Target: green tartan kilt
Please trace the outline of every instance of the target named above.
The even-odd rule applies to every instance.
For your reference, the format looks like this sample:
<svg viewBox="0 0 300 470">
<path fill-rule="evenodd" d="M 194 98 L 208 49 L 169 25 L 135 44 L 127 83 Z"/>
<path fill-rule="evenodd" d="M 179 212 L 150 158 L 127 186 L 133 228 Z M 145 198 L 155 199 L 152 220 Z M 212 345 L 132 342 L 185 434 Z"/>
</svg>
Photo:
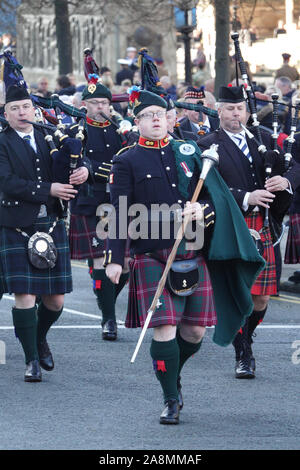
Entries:
<svg viewBox="0 0 300 470">
<path fill-rule="evenodd" d="M 21 294 L 44 295 L 64 294 L 72 291 L 72 279 L 68 240 L 64 222 L 61 218 L 57 223 L 51 235 L 57 248 L 58 255 L 55 267 L 47 269 L 40 269 L 36 268 L 30 263 L 27 252 L 28 238 L 24 236 L 13 228 L 4 227 L 0 227 L 0 292 Z M 39 219 L 32 229 L 27 228 L 23 230 L 30 236 L 37 231 L 49 233 L 48 232 L 56 217 L 54 216 L 50 216 Z"/>
<path fill-rule="evenodd" d="M 208 270 L 204 259 L 202 255 L 197 252 L 197 256 L 200 274 L 200 282 L 198 287 L 192 295 L 185 297 L 176 296 L 165 287 L 160 298 L 161 305 L 156 310 L 152 317 L 149 327 L 156 327 L 162 325 L 177 325 L 182 322 L 196 326 L 211 326 L 216 324 L 217 320 L 212 287 Z M 143 327 L 152 301 L 164 269 L 164 264 L 144 254 L 140 255 L 135 255 L 134 259 L 130 261 L 130 272 L 129 289 L 128 310 L 125 325 L 128 328 Z M 166 262 L 171 249 L 164 249 L 154 253 L 161 261 Z M 187 251 L 185 253 L 177 254 L 176 259 L 190 259 L 195 257 L 195 252 Z"/>
</svg>

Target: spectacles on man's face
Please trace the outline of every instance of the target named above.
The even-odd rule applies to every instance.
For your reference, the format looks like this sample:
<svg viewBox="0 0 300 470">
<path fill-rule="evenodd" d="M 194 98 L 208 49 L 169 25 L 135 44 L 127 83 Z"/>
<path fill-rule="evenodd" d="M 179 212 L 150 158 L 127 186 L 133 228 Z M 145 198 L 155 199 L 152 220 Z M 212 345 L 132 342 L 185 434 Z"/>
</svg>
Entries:
<svg viewBox="0 0 300 470">
<path fill-rule="evenodd" d="M 152 120 L 154 117 L 155 116 L 160 119 L 166 116 L 166 112 L 164 111 L 159 111 L 157 112 L 149 112 L 141 114 L 138 117 L 138 119 L 142 119 L 141 118 L 148 120 Z"/>
<path fill-rule="evenodd" d="M 99 105 L 104 106 L 110 105 L 109 104 L 109 102 L 107 101 L 100 101 L 90 100 L 87 102 L 95 106 Z"/>
</svg>

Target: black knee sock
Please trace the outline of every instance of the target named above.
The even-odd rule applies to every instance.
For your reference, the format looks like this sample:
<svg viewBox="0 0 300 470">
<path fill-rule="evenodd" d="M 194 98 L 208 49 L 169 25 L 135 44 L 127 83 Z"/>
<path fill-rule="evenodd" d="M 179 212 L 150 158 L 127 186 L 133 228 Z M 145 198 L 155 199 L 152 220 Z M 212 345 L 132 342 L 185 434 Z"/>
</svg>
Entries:
<svg viewBox="0 0 300 470">
<path fill-rule="evenodd" d="M 111 319 L 116 321 L 115 310 L 115 286 L 106 275 L 104 269 L 93 269 L 92 278 L 93 276 L 93 285 L 95 293 L 97 297 L 97 303 L 99 308 L 102 312 L 102 325 Z"/>
<path fill-rule="evenodd" d="M 63 308 L 62 308 L 58 311 L 54 311 L 47 308 L 43 303 L 44 302 L 40 302 L 37 311 L 38 322 L 37 323 L 37 341 L 38 343 L 43 342 L 46 338 L 47 333 L 54 322 L 57 321 L 61 314 L 63 310 Z"/>
<path fill-rule="evenodd" d="M 236 360 L 239 361 L 241 357 L 242 352 L 246 352 L 245 351 L 248 345 L 248 337 L 249 321 L 249 317 L 247 317 L 244 325 L 243 326 L 236 335 L 232 343 L 234 347 L 236 356 Z"/>
<path fill-rule="evenodd" d="M 119 284 L 116 284 L 115 287 L 115 298 L 116 300 L 119 294 L 122 290 L 126 284 L 129 278 L 129 273 L 122 273 L 119 280 Z"/>
<path fill-rule="evenodd" d="M 158 342 L 153 339 L 151 344 L 150 353 L 153 360 L 153 365 L 156 376 L 160 383 L 162 388 L 165 402 L 170 399 L 178 399 L 177 382 L 179 362 L 179 349 L 176 337 L 175 339 L 164 342 Z"/>
<path fill-rule="evenodd" d="M 23 350 L 25 354 L 25 360 L 26 364 L 35 359 L 39 359 L 37 348 L 37 325 L 36 310 L 36 306 L 31 308 L 23 309 L 12 307 L 13 325 L 14 323 L 16 337 L 20 340 Z"/>
<path fill-rule="evenodd" d="M 248 336 L 251 340 L 252 334 L 253 336 L 254 331 L 258 325 L 262 322 L 266 312 L 267 308 L 267 306 L 264 310 L 258 311 L 253 310 L 253 311 L 248 320 Z"/>
<path fill-rule="evenodd" d="M 194 343 L 188 342 L 181 337 L 179 328 L 178 330 L 177 328 L 177 335 L 176 335 L 179 348 L 180 357 L 179 358 L 179 366 L 178 375 L 180 375 L 181 370 L 186 361 L 193 355 L 199 351 L 200 350 L 202 343 L 202 339 L 199 343 Z"/>
</svg>

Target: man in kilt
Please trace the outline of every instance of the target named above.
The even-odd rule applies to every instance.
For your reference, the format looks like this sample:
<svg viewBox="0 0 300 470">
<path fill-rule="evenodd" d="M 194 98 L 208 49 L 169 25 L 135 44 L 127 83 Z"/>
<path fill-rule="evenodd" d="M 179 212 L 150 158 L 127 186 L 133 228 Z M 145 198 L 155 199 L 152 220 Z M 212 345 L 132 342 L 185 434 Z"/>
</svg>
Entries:
<svg viewBox="0 0 300 470">
<path fill-rule="evenodd" d="M 295 190 L 292 203 L 289 212 L 289 227 L 286 246 L 284 259 L 284 263 L 289 264 L 295 264 L 300 263 L 300 186 Z M 299 131 L 295 133 L 295 142 L 292 147 L 292 155 L 295 160 L 299 163 L 300 153 L 300 135 Z M 296 283 L 300 283 L 300 271 L 298 270 L 291 275 L 288 280 Z"/>
<path fill-rule="evenodd" d="M 133 92 L 130 98 L 133 103 L 135 119 L 140 135 L 138 143 L 114 156 L 110 179 L 111 199 L 115 212 L 116 235 L 109 231 L 109 249 L 105 256 L 106 273 L 113 283 L 118 284 L 124 263 L 128 226 L 130 239 L 130 253 L 134 258 L 130 263 L 129 298 L 126 326 L 130 328 L 143 327 L 150 306 L 176 235 L 174 228 L 174 205 L 185 216 L 190 216 L 197 227 L 199 222 L 205 232 L 204 251 L 186 245 L 184 238 L 177 252 L 176 260 L 193 260 L 197 263 L 199 278 L 189 296 L 176 295 L 169 287 L 165 287 L 149 326 L 155 330 L 150 351 L 156 376 L 160 383 L 163 391 L 165 407 L 160 417 L 160 424 L 179 424 L 179 411 L 183 406 L 180 373 L 185 362 L 200 349 L 206 326 L 216 325 L 214 341 L 223 346 L 229 345 L 244 320 L 244 315 L 250 314 L 253 306 L 250 293 L 244 296 L 244 284 L 251 285 L 264 263 L 252 243 L 245 223 L 228 189 L 216 171 L 211 169 L 197 203 L 189 203 L 199 178 L 201 165 L 199 148 L 191 141 L 167 140 L 166 100 L 155 94 L 144 90 Z M 142 232 L 146 230 L 145 236 L 139 236 L 130 229 L 128 217 L 125 228 L 119 218 L 124 219 L 124 211 L 121 207 L 120 196 L 126 196 L 128 209 L 133 204 L 143 204 L 145 220 L 139 217 L 138 224 Z M 236 237 L 236 226 L 240 231 L 240 239 L 250 244 L 250 258 L 238 242 L 233 248 L 230 241 Z M 169 209 L 162 214 L 154 212 L 152 204 L 164 204 Z M 153 219 L 159 223 L 159 237 L 149 233 Z M 162 218 L 169 224 L 170 234 L 163 237 Z M 237 292 L 241 304 L 233 302 L 233 292 Z"/>
<path fill-rule="evenodd" d="M 263 319 L 266 312 L 270 295 L 277 293 L 275 259 L 271 229 L 274 221 L 281 221 L 290 204 L 292 189 L 298 185 L 300 176 L 298 163 L 293 162 L 289 171 L 284 174 L 284 159 L 281 151 L 274 159 L 271 177 L 265 181 L 265 174 L 264 161 L 259 153 L 257 144 L 250 140 L 240 124 L 246 125 L 248 116 L 243 86 L 239 87 L 220 87 L 218 110 L 220 120 L 220 129 L 201 139 L 198 143 L 201 149 L 207 149 L 212 143 L 219 144 L 218 150 L 220 158 L 218 170 L 223 177 L 241 210 L 249 229 L 254 229 L 260 236 L 263 247 L 263 256 L 266 261 L 266 268 L 261 272 L 251 290 L 254 306 L 253 312 L 243 327 L 236 336 L 233 342 L 236 355 L 236 361 L 235 372 L 236 378 L 250 379 L 255 377 L 255 360 L 253 356 L 251 347 L 254 330 Z M 270 135 L 262 133 L 262 139 L 268 150 L 271 148 Z M 265 208 L 269 209 L 270 227 L 264 225 Z M 267 152 L 267 156 L 274 157 L 273 153 Z"/>
<path fill-rule="evenodd" d="M 72 291 L 72 283 L 68 241 L 63 219 L 63 211 L 60 199 L 67 202 L 74 197 L 77 191 L 74 187 L 87 179 L 89 171 L 85 168 L 76 169 L 70 178 L 69 173 L 70 154 L 80 153 L 81 143 L 72 139 L 65 139 L 62 148 L 51 155 L 43 134 L 25 121 L 34 121 L 35 111 L 30 97 L 26 89 L 14 85 L 9 87 L 6 94 L 5 115 L 9 125 L 0 135 L 0 248 L 0 271 L 2 275 L 2 291 L 15 294 L 15 305 L 12 309 L 13 321 L 16 335 L 20 341 L 24 351 L 26 365 L 25 382 L 39 382 L 42 378 L 40 366 L 47 371 L 54 369 L 54 361 L 46 339 L 47 333 L 51 326 L 59 317 L 63 311 L 64 294 Z M 29 258 L 28 239 L 37 232 L 43 232 L 52 237 L 57 251 L 57 259 L 54 267 L 42 266 L 38 263 L 32 264 L 33 258 Z M 42 241 L 36 248 L 39 257 L 39 246 L 45 253 L 45 257 L 50 259 L 50 251 Z M 42 297 L 37 309 L 36 305 L 36 296 Z"/>
<path fill-rule="evenodd" d="M 108 179 L 113 155 L 119 151 L 122 146 L 121 139 L 115 127 L 101 113 L 111 119 L 112 117 L 110 107 L 112 96 L 110 90 L 98 82 L 87 85 L 83 91 L 82 96 L 83 103 L 87 109 L 87 130 L 86 153 L 91 165 L 91 172 L 89 180 L 81 187 L 76 198 L 71 201 L 70 208 L 71 213 L 70 224 L 70 245 L 71 259 L 89 259 L 91 265 L 91 274 L 93 281 L 93 290 L 96 295 L 98 306 L 102 313 L 102 339 L 112 341 L 117 340 L 117 327 L 115 309 L 116 298 L 128 280 L 128 267 L 124 269 L 117 287 L 106 276 L 103 266 L 103 252 L 106 248 L 106 243 L 97 236 L 96 227 L 101 217 L 96 214 L 98 206 L 109 201 Z M 75 135 L 77 131 L 77 125 L 70 126 L 70 135 Z"/>
</svg>

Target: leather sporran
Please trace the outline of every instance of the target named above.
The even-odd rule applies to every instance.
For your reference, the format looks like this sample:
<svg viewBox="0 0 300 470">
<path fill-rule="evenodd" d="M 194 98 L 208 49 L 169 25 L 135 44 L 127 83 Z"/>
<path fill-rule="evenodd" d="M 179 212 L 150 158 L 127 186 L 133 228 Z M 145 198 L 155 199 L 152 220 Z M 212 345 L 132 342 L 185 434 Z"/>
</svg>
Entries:
<svg viewBox="0 0 300 470">
<path fill-rule="evenodd" d="M 178 296 L 187 296 L 192 295 L 197 288 L 199 284 L 199 268 L 198 263 L 196 258 L 194 259 L 179 260 L 173 262 L 168 274 L 167 279 L 167 286 L 172 293 Z"/>
<path fill-rule="evenodd" d="M 29 238 L 28 245 L 28 256 L 30 261 L 33 266 L 39 269 L 47 269 L 52 268 L 55 266 L 57 259 L 57 249 L 54 243 L 53 239 L 48 233 L 42 232 L 37 232 Z"/>
<path fill-rule="evenodd" d="M 263 242 L 262 241 L 260 235 L 257 231 L 253 229 L 249 229 L 252 239 L 255 245 L 258 252 L 261 256 L 263 256 L 264 250 Z"/>
</svg>

